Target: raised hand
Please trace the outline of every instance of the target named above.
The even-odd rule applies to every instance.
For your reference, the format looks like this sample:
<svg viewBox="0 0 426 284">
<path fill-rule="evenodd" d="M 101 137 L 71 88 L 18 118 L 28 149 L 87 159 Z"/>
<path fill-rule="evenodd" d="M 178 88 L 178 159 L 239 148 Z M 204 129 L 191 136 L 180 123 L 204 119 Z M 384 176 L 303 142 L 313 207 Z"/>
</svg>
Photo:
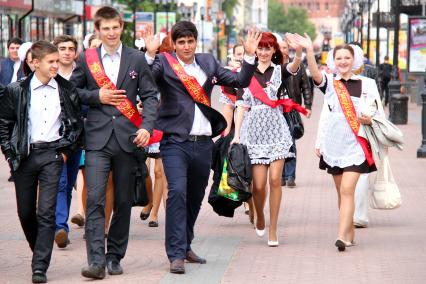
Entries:
<svg viewBox="0 0 426 284">
<path fill-rule="evenodd" d="M 249 56 L 255 56 L 255 52 L 261 39 L 262 34 L 263 33 L 256 29 L 251 29 L 248 31 L 248 35 L 245 41 L 241 43 L 244 45 L 245 54 Z"/>
<path fill-rule="evenodd" d="M 301 46 L 307 50 L 313 50 L 313 44 L 311 39 L 308 34 L 304 33 L 304 36 L 302 36 L 298 34 L 293 34 L 292 40 L 294 40 L 297 44 Z"/>
<path fill-rule="evenodd" d="M 147 50 L 148 55 L 152 57 L 155 57 L 155 55 L 161 44 L 159 35 L 154 35 L 153 31 L 151 26 L 146 26 L 145 30 L 142 33 L 142 38 L 143 38 L 145 42 L 145 46 Z"/>
<path fill-rule="evenodd" d="M 301 51 L 303 47 L 302 47 L 296 39 L 295 34 L 290 33 L 286 33 L 285 35 L 285 39 L 288 45 L 293 49 L 297 51 Z"/>
</svg>

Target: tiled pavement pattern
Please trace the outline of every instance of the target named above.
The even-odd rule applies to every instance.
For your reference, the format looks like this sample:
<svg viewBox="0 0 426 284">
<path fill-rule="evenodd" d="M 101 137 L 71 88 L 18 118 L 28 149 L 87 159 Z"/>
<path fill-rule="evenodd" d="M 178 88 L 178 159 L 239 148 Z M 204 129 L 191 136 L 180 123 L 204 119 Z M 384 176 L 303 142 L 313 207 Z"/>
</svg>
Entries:
<svg viewBox="0 0 426 284">
<path fill-rule="evenodd" d="M 267 237 L 258 238 L 241 207 L 232 220 L 215 215 L 207 201 L 203 206 L 198 220 L 193 248 L 199 254 L 207 258 L 207 265 L 186 264 L 187 275 L 172 275 L 168 273 L 168 263 L 164 250 L 164 210 L 160 211 L 160 228 L 148 228 L 147 222 L 139 219 L 140 208 L 133 209 L 130 240 L 127 254 L 122 263 L 125 273 L 120 276 L 108 276 L 101 283 L 426 283 L 426 159 L 416 159 L 416 151 L 421 142 L 420 117 L 420 108 L 413 104 L 409 104 L 409 124 L 401 126 L 406 138 L 405 150 L 400 152 L 392 148 L 390 153 L 392 169 L 403 195 L 403 207 L 393 211 L 370 210 L 370 228 L 357 230 L 356 240 L 358 245 L 343 253 L 338 253 L 333 244 L 337 233 L 337 213 L 336 196 L 331 177 L 318 169 L 313 147 L 322 98 L 316 95 L 312 118 L 305 121 L 306 132 L 304 137 L 297 142 L 299 158 L 297 172 L 297 187 L 293 189 L 283 187 L 283 200 L 279 224 L 280 247 L 274 249 L 267 246 Z M 13 184 L 7 182 L 8 172 L 6 163 L 1 158 L 0 169 L 0 283 L 29 283 L 31 278 L 30 263 L 30 251 L 17 218 Z M 86 261 L 85 243 L 82 238 L 83 230 L 72 227 L 70 237 L 72 244 L 65 249 L 54 248 L 52 260 L 48 273 L 49 283 L 88 283 L 80 275 L 80 270 Z M 75 212 L 76 204 L 72 204 L 71 212 Z M 213 104 L 218 107 L 217 101 Z"/>
</svg>

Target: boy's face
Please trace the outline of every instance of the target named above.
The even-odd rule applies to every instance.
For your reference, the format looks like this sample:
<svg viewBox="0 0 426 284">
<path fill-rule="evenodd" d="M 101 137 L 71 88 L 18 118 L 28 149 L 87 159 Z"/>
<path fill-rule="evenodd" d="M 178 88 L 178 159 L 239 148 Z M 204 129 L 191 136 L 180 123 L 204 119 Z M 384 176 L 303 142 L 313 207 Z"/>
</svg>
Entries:
<svg viewBox="0 0 426 284">
<path fill-rule="evenodd" d="M 69 41 L 70 42 L 63 42 L 58 44 L 59 60 L 60 64 L 63 65 L 67 66 L 71 65 L 74 61 L 76 56 L 76 48 L 73 42 Z"/>
<path fill-rule="evenodd" d="M 44 77 L 52 78 L 56 77 L 58 71 L 59 65 L 59 52 L 55 52 L 50 54 L 45 55 L 42 59 L 36 59 L 38 58 L 33 59 L 34 66 L 37 73 Z"/>
<path fill-rule="evenodd" d="M 196 39 L 192 36 L 184 37 L 179 38 L 173 43 L 176 54 L 180 60 L 181 60 L 185 63 L 191 63 L 193 60 L 195 54 L 196 46 L 197 48 L 197 43 Z"/>
</svg>

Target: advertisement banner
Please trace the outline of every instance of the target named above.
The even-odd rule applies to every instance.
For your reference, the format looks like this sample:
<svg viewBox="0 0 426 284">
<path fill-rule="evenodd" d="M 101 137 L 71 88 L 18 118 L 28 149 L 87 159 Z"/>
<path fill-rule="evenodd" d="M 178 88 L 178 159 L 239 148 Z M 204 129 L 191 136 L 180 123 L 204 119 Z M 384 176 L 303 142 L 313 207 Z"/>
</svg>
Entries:
<svg viewBox="0 0 426 284">
<path fill-rule="evenodd" d="M 162 32 L 166 33 L 171 30 L 171 28 L 176 22 L 176 13 L 174 12 L 157 12 L 156 15 L 156 33 Z"/>
<path fill-rule="evenodd" d="M 408 27 L 409 31 L 408 42 L 408 72 L 415 73 L 426 73 L 426 17 L 410 17 L 408 20 Z"/>
<path fill-rule="evenodd" d="M 136 12 L 136 33 L 144 31 L 147 26 L 150 26 L 153 30 L 154 22 L 154 13 L 152 12 Z"/>
</svg>

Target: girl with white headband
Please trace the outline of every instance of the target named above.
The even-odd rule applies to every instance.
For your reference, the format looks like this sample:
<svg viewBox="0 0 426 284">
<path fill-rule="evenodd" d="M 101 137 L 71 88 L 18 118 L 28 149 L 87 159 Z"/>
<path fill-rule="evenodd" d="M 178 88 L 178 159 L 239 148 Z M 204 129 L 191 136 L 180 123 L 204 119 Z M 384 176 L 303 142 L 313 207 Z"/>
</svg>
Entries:
<svg viewBox="0 0 426 284">
<path fill-rule="evenodd" d="M 314 83 L 324 95 L 330 111 L 329 116 L 324 126 L 324 138 L 320 150 L 320 168 L 332 175 L 338 195 L 339 215 L 339 224 L 338 237 L 335 243 L 339 251 L 344 251 L 348 247 L 355 246 L 353 221 L 354 209 L 354 194 L 357 181 L 362 173 L 369 173 L 376 170 L 370 147 L 367 140 L 360 136 L 364 124 L 371 124 L 373 115 L 384 115 L 379 105 L 380 98 L 375 81 L 363 76 L 355 75 L 354 71 L 360 68 L 363 64 L 363 51 L 359 46 L 345 44 L 335 47 L 329 54 L 327 62 L 328 68 L 332 70 L 332 74 L 321 73 L 316 63 L 311 39 L 305 33 L 305 37 L 296 35 L 297 42 L 306 49 L 308 64 Z"/>
</svg>

